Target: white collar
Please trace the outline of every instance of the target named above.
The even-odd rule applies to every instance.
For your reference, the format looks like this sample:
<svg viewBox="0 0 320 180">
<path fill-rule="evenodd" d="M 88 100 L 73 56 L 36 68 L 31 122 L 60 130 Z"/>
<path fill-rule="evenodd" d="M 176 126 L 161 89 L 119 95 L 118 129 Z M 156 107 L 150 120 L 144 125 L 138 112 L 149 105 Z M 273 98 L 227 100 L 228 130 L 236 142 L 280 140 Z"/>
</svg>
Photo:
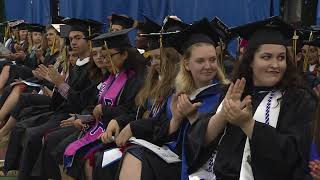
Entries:
<svg viewBox="0 0 320 180">
<path fill-rule="evenodd" d="M 140 54 L 146 53 L 145 52 L 145 50 L 143 49 L 137 49 Z"/>
<path fill-rule="evenodd" d="M 206 86 L 199 88 L 189 95 L 190 100 L 194 100 L 199 93 L 209 88 L 218 84 L 219 83 L 212 83 L 214 84 L 210 84 Z"/>
<path fill-rule="evenodd" d="M 243 153 L 242 161 L 241 166 L 240 172 L 240 176 L 239 180 L 254 180 L 253 172 L 250 164 L 251 154 L 250 146 L 249 142 L 249 138 L 247 138 Z M 278 100 L 282 95 L 281 91 L 276 91 L 274 96 L 271 100 L 269 112 L 269 122 L 271 127 L 276 128 L 279 116 L 281 105 Z M 271 91 L 262 101 L 257 108 L 255 113 L 254 114 L 253 119 L 258 122 L 265 123 L 265 117 L 267 113 L 266 108 L 268 105 L 270 99 Z"/>
<path fill-rule="evenodd" d="M 90 57 L 87 57 L 82 60 L 81 61 L 79 57 L 77 60 L 76 63 L 77 66 L 82 66 L 86 64 L 90 61 Z"/>
<path fill-rule="evenodd" d="M 309 71 L 312 72 L 313 72 L 316 66 L 316 64 L 311 65 L 309 67 Z"/>
</svg>

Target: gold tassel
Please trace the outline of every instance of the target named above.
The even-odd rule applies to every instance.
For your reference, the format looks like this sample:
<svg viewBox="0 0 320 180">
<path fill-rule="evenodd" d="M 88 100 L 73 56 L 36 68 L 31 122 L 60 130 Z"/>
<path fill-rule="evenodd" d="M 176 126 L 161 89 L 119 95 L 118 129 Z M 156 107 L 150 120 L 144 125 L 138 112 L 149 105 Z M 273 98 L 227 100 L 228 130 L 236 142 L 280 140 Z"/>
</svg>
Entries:
<svg viewBox="0 0 320 180">
<path fill-rule="evenodd" d="M 112 71 L 112 72 L 115 76 L 119 71 L 115 65 L 113 63 L 111 55 L 107 44 L 105 40 L 104 43 L 105 46 L 108 59 L 109 60 L 111 65 Z"/>
<path fill-rule="evenodd" d="M 4 42 L 8 40 L 10 37 L 10 33 L 11 35 L 10 30 L 10 28 L 8 24 L 5 28 L 5 33 Z"/>
<path fill-rule="evenodd" d="M 19 43 L 20 43 L 19 30 L 17 30 L 16 32 L 15 30 L 14 36 L 14 40 L 15 40 Z"/>
<path fill-rule="evenodd" d="M 54 54 L 56 50 L 55 51 L 56 40 L 56 36 L 54 37 L 53 46 L 52 44 L 50 55 L 53 55 Z"/>
<path fill-rule="evenodd" d="M 222 42 L 221 38 L 219 38 L 220 44 L 220 52 L 221 50 L 220 57 L 218 63 L 218 64 L 220 67 L 223 73 L 225 74 L 225 71 L 223 63 L 223 46 L 222 48 L 223 44 L 223 40 Z"/>
<path fill-rule="evenodd" d="M 164 27 L 166 23 L 168 20 L 169 17 L 170 19 L 170 16 L 167 16 L 164 20 L 164 22 L 161 28 L 160 33 L 159 44 L 160 42 L 160 75 L 162 70 L 166 71 L 162 68 L 166 68 L 164 67 L 163 66 L 163 59 L 164 61 L 163 54 L 163 39 Z"/>
<path fill-rule="evenodd" d="M 294 31 L 293 42 L 293 59 L 295 63 L 296 66 L 297 64 L 296 56 L 297 54 L 297 40 L 299 39 L 299 35 L 298 37 L 297 34 L 296 30 Z"/>
<path fill-rule="evenodd" d="M 92 51 L 92 42 L 93 41 L 89 40 L 89 47 L 91 53 Z M 89 25 L 88 31 L 88 35 L 91 36 L 92 35 L 91 31 L 91 27 Z"/>
<path fill-rule="evenodd" d="M 61 55 L 63 70 L 63 72 L 66 73 L 68 69 L 68 68 L 69 64 L 68 66 L 69 61 L 68 63 L 67 52 L 67 46 L 65 45 L 62 50 Z"/>
<path fill-rule="evenodd" d="M 310 46 L 308 46 L 306 54 L 304 59 L 303 68 L 303 72 L 307 72 L 309 61 L 309 50 Z M 309 42 L 312 41 L 313 37 L 313 33 L 312 30 L 309 36 Z"/>
<path fill-rule="evenodd" d="M 151 52 L 147 51 L 143 53 L 144 58 L 149 58 L 151 54 L 149 53 Z"/>
<path fill-rule="evenodd" d="M 160 65 L 161 69 L 160 67 L 160 74 L 163 68 L 164 68 L 163 65 L 163 34 L 164 28 L 163 30 L 164 25 L 161 30 L 160 33 L 160 37 L 159 41 L 160 45 Z"/>
<path fill-rule="evenodd" d="M 27 38 L 28 40 L 28 52 L 31 53 L 32 49 L 32 48 L 34 44 L 32 40 L 32 33 L 28 32 Z"/>
</svg>

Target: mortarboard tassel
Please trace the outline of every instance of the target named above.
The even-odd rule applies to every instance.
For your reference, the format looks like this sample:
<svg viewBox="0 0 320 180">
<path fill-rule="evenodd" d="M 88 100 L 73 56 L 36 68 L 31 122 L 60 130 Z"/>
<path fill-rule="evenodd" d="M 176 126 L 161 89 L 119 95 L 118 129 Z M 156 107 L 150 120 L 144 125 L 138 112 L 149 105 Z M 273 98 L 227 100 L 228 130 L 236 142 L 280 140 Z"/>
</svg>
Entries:
<svg viewBox="0 0 320 180">
<path fill-rule="evenodd" d="M 56 52 L 55 51 L 56 37 L 57 36 L 54 37 L 53 46 L 52 44 L 50 55 L 52 55 Z"/>
<path fill-rule="evenodd" d="M 30 54 L 34 45 L 32 38 L 32 33 L 29 33 L 29 31 L 27 36 L 28 42 L 28 51 Z"/>
<path fill-rule="evenodd" d="M 220 49 L 221 53 L 220 51 L 220 57 L 218 63 L 218 64 L 220 67 L 223 73 L 225 73 L 225 71 L 223 63 L 223 46 L 222 48 L 223 44 L 223 40 L 222 42 L 221 38 L 219 38 L 220 44 Z"/>
<path fill-rule="evenodd" d="M 50 55 L 53 55 L 56 43 L 56 36 L 54 36 L 53 44 L 52 44 L 51 48 Z"/>
<path fill-rule="evenodd" d="M 111 55 L 106 41 L 104 41 L 104 45 L 106 50 L 107 56 L 110 62 L 113 74 L 116 75 L 119 71 L 115 66 L 113 63 Z"/>
<path fill-rule="evenodd" d="M 90 39 L 89 43 L 89 47 L 91 53 L 92 51 L 92 41 Z M 91 35 L 91 26 L 88 27 L 88 33 L 90 37 Z"/>
<path fill-rule="evenodd" d="M 18 30 L 14 32 L 14 40 L 15 40 L 20 43 L 19 30 Z"/>
<path fill-rule="evenodd" d="M 304 59 L 303 68 L 303 72 L 307 72 L 307 70 L 309 62 L 308 57 L 309 59 L 309 50 L 310 46 L 308 46 L 306 54 Z M 309 42 L 312 41 L 313 37 L 313 33 L 311 30 L 309 37 Z"/>
<path fill-rule="evenodd" d="M 4 42 L 8 40 L 10 37 L 10 33 L 11 35 L 10 30 L 10 28 L 8 24 L 5 28 L 5 33 Z"/>
<path fill-rule="evenodd" d="M 69 59 L 67 57 L 67 50 L 66 41 L 64 38 L 64 44 L 61 54 L 62 63 L 61 61 L 62 64 L 64 74 L 65 73 L 67 72 L 69 65 Z"/>
<path fill-rule="evenodd" d="M 159 42 L 160 44 L 160 74 L 163 68 L 164 68 L 163 65 L 163 37 L 164 27 L 170 17 L 171 16 L 167 16 L 164 20 L 163 22 L 163 26 L 161 27 L 160 34 Z"/>
<path fill-rule="evenodd" d="M 297 40 L 299 39 L 299 35 L 298 37 L 297 34 L 296 30 L 294 31 L 293 42 L 293 59 L 295 63 L 296 66 L 297 64 L 296 56 L 297 54 Z"/>
</svg>

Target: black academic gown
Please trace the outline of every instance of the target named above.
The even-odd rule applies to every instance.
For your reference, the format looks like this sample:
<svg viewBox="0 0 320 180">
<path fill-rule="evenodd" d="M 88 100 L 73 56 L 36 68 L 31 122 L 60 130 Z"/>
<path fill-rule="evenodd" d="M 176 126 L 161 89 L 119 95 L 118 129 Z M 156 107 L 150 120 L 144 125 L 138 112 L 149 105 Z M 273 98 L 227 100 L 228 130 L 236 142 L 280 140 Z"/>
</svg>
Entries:
<svg viewBox="0 0 320 180">
<path fill-rule="evenodd" d="M 106 167 L 102 168 L 103 154 L 103 152 L 98 152 L 95 156 L 94 158 L 95 162 L 93 169 L 93 179 L 98 180 L 109 179 L 111 180 L 116 178 L 116 175 L 118 171 L 119 162 L 115 162 L 112 164 Z M 132 112 L 130 114 L 126 114 L 117 118 L 117 122 L 121 130 L 128 124 L 130 123 L 130 126 L 141 125 L 138 123 L 132 123 L 135 122 L 147 121 L 150 120 L 143 116 L 146 111 L 148 111 L 148 103 L 145 103 L 145 106 L 138 106 L 140 107 L 135 106 L 132 108 Z M 150 141 L 151 140 L 153 135 L 153 128 L 149 126 L 148 125 L 148 129 L 146 129 L 143 133 L 145 137 L 151 137 Z M 156 115 L 151 115 L 151 114 L 148 116 L 160 116 L 160 114 L 164 113 L 164 109 L 166 106 L 166 102 L 167 98 L 163 98 L 166 100 L 162 103 L 162 106 L 159 111 Z M 145 150 L 140 147 L 134 147 L 134 151 L 143 151 Z M 140 129 L 140 132 L 144 130 L 137 127 L 133 129 Z M 151 125 L 152 127 L 152 124 L 157 124 L 154 121 Z M 135 135 L 134 135 L 136 138 L 136 133 Z M 151 108 L 150 106 L 149 109 Z"/>
<path fill-rule="evenodd" d="M 6 84 L 8 85 L 12 83 L 15 79 L 19 79 L 20 78 L 26 80 L 32 78 L 34 78 L 32 71 L 33 70 L 39 65 L 36 59 L 32 58 L 31 59 L 27 56 L 25 60 L 25 61 L 20 64 L 15 65 L 11 65 L 10 68 L 9 78 Z M 56 54 L 50 55 L 46 55 L 43 63 L 45 66 L 52 65 L 55 63 L 59 55 L 59 52 L 54 53 Z"/>
<path fill-rule="evenodd" d="M 27 57 L 23 64 L 15 65 L 11 64 L 10 67 L 9 79 L 7 80 L 6 85 L 4 89 L 4 91 L 1 97 L 0 98 L 0 104 L 1 108 L 2 106 L 5 102 L 8 96 L 10 95 L 13 88 L 13 87 L 9 85 L 16 80 L 14 79 L 23 79 L 29 82 L 33 82 L 36 83 L 41 84 L 48 87 L 49 89 L 53 88 L 53 84 L 45 80 L 40 80 L 34 77 L 32 71 L 33 70 L 38 66 L 37 62 L 38 61 L 34 58 L 27 59 L 29 58 Z M 50 62 L 51 63 L 55 63 L 56 60 L 59 54 L 59 52 L 54 53 L 56 54 L 46 56 L 45 61 L 47 63 L 46 66 L 48 66 Z M 32 93 L 33 91 L 34 90 L 39 92 L 40 88 L 27 86 L 25 90 L 24 89 L 24 93 Z M 2 68 L 4 66 L 0 66 L 2 70 Z M 2 64 L 5 65 L 10 65 L 8 64 Z M 34 102 L 36 101 L 31 101 Z"/>
<path fill-rule="evenodd" d="M 275 128 L 260 122 L 255 121 L 252 137 L 250 141 L 251 157 L 251 166 L 255 180 L 279 180 L 288 179 L 295 180 L 310 179 L 308 165 L 311 139 L 311 132 L 310 125 L 314 111 L 317 103 L 311 93 L 304 89 L 289 89 L 282 98 L 281 107 L 278 120 L 277 127 Z M 243 152 L 247 136 L 243 132 L 239 127 L 228 124 L 224 135 L 220 143 L 214 166 L 214 171 L 218 179 L 225 180 L 239 180 Z M 254 112 L 266 94 L 262 96 L 254 95 L 252 103 Z"/>
<path fill-rule="evenodd" d="M 131 130 L 134 137 L 144 139 L 153 143 L 154 144 L 161 146 L 169 142 L 176 141 L 181 129 L 180 127 L 175 133 L 168 135 L 169 125 L 170 127 L 170 122 L 168 118 L 168 108 L 165 108 L 165 111 L 159 116 L 155 118 L 148 120 L 140 120 L 134 121 L 130 123 Z M 159 180 L 172 179 L 180 179 L 181 175 L 181 163 L 173 163 L 169 164 L 167 163 L 155 154 L 147 149 L 143 148 L 140 152 L 140 158 L 136 156 L 137 158 L 141 160 L 142 165 L 141 178 L 142 180 L 153 179 Z M 197 132 L 195 127 L 191 126 L 188 130 L 186 134 L 186 140 L 184 144 L 182 141 L 178 141 L 174 152 L 180 156 L 181 159 L 182 155 L 182 146 L 184 146 L 186 150 L 186 154 L 185 155 L 187 159 L 188 169 L 188 173 L 192 172 L 195 167 L 199 167 L 206 161 L 201 161 L 198 154 L 193 154 L 197 151 L 202 153 L 201 155 L 208 157 L 213 153 L 212 149 L 196 148 L 201 142 L 199 138 L 197 133 L 203 134 L 203 129 L 197 128 Z M 214 87 L 214 89 L 202 97 L 199 97 L 200 102 L 202 98 L 206 98 L 219 95 L 219 98 L 209 103 L 210 109 L 214 111 L 219 103 L 222 96 L 222 86 L 218 85 Z M 200 113 L 201 116 L 205 116 L 208 112 L 204 113 Z M 190 150 L 197 149 L 191 152 L 189 149 L 190 145 L 193 148 Z M 187 122 L 187 119 L 184 120 Z"/>
<path fill-rule="evenodd" d="M 34 168 L 33 174 L 38 175 L 45 177 L 49 177 L 57 179 L 61 178 L 59 170 L 58 165 L 63 163 L 63 156 L 65 148 L 71 143 L 78 139 L 80 132 L 81 131 L 74 128 L 59 128 L 59 129 L 49 133 L 46 136 L 42 150 L 41 156 L 38 160 L 37 164 Z M 124 115 L 124 113 L 128 107 L 131 107 L 132 100 L 134 99 L 135 93 L 139 90 L 139 86 L 140 86 L 143 79 L 143 74 L 145 73 L 138 72 L 135 77 L 129 80 L 126 85 L 121 95 L 121 99 L 118 99 L 118 103 L 121 104 L 118 108 L 114 108 L 113 111 L 103 110 L 104 121 L 109 121 L 104 116 L 115 116 L 118 114 Z M 82 114 L 90 114 L 94 106 L 92 107 L 87 107 Z M 95 95 L 94 98 L 90 98 L 95 100 L 94 103 L 98 102 Z M 38 166 L 42 167 L 37 170 Z M 53 163 L 53 158 L 56 163 Z M 97 94 L 96 92 L 92 94 Z"/>
<path fill-rule="evenodd" d="M 48 178 L 57 180 L 61 179 L 59 165 L 55 159 L 55 155 L 51 152 L 58 147 L 56 146 L 62 141 L 66 141 L 69 143 L 73 142 L 78 136 L 80 132 L 80 130 L 72 126 L 72 127 L 54 129 L 53 131 L 48 133 L 44 138 L 43 144 L 41 152 L 33 169 L 32 175 L 35 176 L 42 177 L 48 179 Z M 91 88 L 87 89 L 86 97 L 90 99 L 87 107 L 79 114 L 90 114 L 92 111 L 97 101 L 97 96 L 99 91 L 97 87 L 99 83 L 95 82 L 97 83 L 92 83 Z M 71 136 L 73 138 L 65 138 Z"/>
<path fill-rule="evenodd" d="M 144 73 L 140 73 L 135 75 L 129 79 L 127 81 L 120 96 L 117 98 L 118 105 L 112 108 L 104 107 L 103 110 L 103 117 L 102 121 L 104 124 L 108 124 L 110 120 L 115 119 L 119 119 L 119 118 L 127 115 L 130 114 L 132 107 L 134 107 L 135 97 L 136 95 L 139 91 L 143 83 L 144 77 Z M 75 157 L 71 168 L 68 169 L 67 173 L 72 177 L 76 179 L 82 179 L 84 178 L 83 169 L 84 165 L 84 161 L 82 159 L 84 155 L 88 152 L 88 150 L 102 143 L 100 140 L 98 140 L 80 149 L 77 153 Z M 60 156 L 62 155 L 60 154 L 56 154 Z M 60 151 L 61 153 L 61 150 L 57 150 Z"/>
<path fill-rule="evenodd" d="M 90 88 L 91 81 L 89 80 L 88 69 L 88 63 L 82 66 L 75 66 L 72 70 L 69 77 L 68 83 L 70 86 L 68 93 L 67 100 L 59 94 L 58 91 L 55 91 L 51 100 L 50 105 L 51 110 L 55 112 L 53 115 L 50 115 L 45 118 L 41 117 L 43 120 L 42 124 L 37 126 L 33 126 L 33 123 L 31 126 L 25 127 L 24 121 L 20 123 L 17 123 L 11 134 L 12 142 L 10 138 L 8 149 L 20 147 L 22 137 L 24 136 L 23 149 L 19 169 L 20 171 L 18 179 L 26 179 L 30 178 L 31 171 L 41 149 L 42 139 L 43 135 L 48 131 L 57 127 L 59 127 L 60 121 L 69 118 L 69 113 L 80 113 L 82 109 L 86 106 L 88 100 L 87 96 L 82 95 L 89 86 Z M 17 168 L 12 161 L 12 159 L 18 159 L 13 157 L 18 157 L 20 153 L 13 152 L 17 154 L 10 154 L 5 156 L 10 158 L 6 163 L 4 170 L 6 171 Z M 35 119 L 31 118 L 34 121 L 38 121 L 38 118 Z M 30 119 L 27 121 L 32 121 Z"/>
</svg>

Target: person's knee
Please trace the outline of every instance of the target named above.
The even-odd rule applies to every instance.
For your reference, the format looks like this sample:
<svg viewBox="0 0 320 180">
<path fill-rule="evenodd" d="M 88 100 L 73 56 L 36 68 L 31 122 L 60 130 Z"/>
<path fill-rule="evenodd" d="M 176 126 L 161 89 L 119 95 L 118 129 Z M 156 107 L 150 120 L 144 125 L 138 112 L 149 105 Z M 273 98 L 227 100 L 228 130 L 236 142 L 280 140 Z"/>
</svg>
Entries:
<svg viewBox="0 0 320 180">
<path fill-rule="evenodd" d="M 16 106 L 20 108 L 21 109 L 27 107 L 27 102 L 30 101 L 30 97 L 29 97 L 22 93 L 20 96 Z"/>
<path fill-rule="evenodd" d="M 17 95 L 18 94 L 24 91 L 24 90 L 26 86 L 23 84 L 19 84 L 21 85 L 15 85 L 12 90 L 12 93 L 15 93 L 16 97 Z"/>
<path fill-rule="evenodd" d="M 2 70 L 2 73 L 8 73 L 10 70 L 10 65 L 5 65 Z"/>
<path fill-rule="evenodd" d="M 55 149 L 55 148 L 59 142 L 58 141 L 55 133 L 49 133 L 45 135 L 44 138 L 44 143 L 46 147 L 46 149 L 51 151 Z"/>
<path fill-rule="evenodd" d="M 24 131 L 25 133 L 25 128 L 20 124 L 22 123 L 17 123 L 13 129 L 12 130 L 12 134 L 14 134 L 16 136 L 23 135 Z"/>
<path fill-rule="evenodd" d="M 27 128 L 25 131 L 25 143 L 29 143 L 28 144 L 35 142 L 36 143 L 39 141 L 41 141 L 42 135 L 42 134 L 35 130 L 33 129 L 35 128 Z"/>
<path fill-rule="evenodd" d="M 129 153 L 126 153 L 123 160 L 120 170 L 119 180 L 120 178 L 120 180 L 124 179 L 128 179 L 129 177 L 133 179 L 137 179 L 137 180 L 141 178 L 141 173 L 142 165 L 141 161 L 134 156 Z"/>
</svg>

